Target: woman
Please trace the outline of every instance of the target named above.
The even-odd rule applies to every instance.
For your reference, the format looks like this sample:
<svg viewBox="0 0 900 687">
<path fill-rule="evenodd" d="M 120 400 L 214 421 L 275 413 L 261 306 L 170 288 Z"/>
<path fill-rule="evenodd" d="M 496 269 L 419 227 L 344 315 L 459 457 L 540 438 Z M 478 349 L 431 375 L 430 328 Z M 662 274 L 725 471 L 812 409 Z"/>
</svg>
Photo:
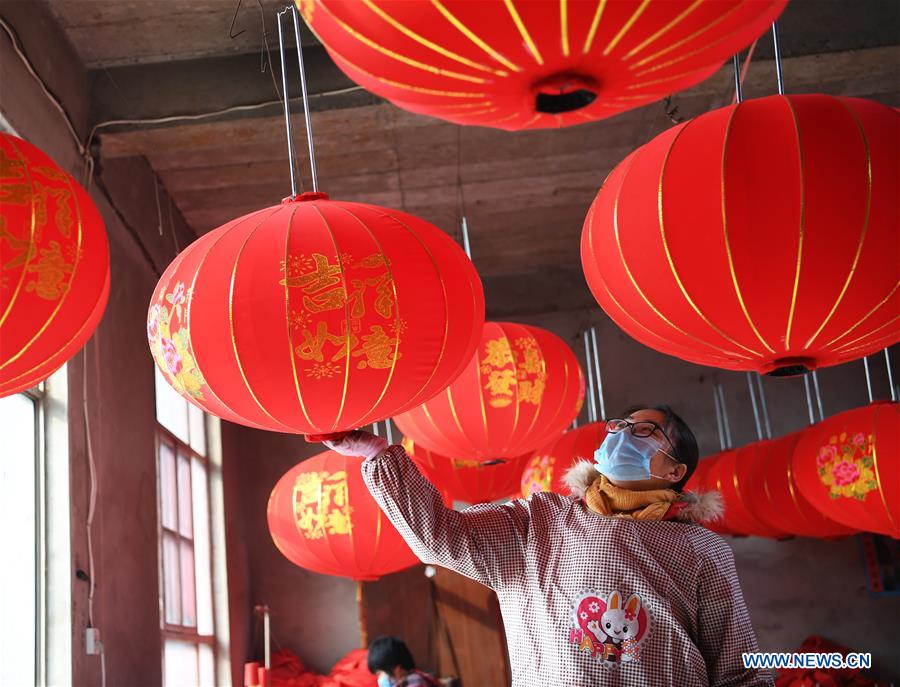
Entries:
<svg viewBox="0 0 900 687">
<path fill-rule="evenodd" d="M 738 583 L 730 548 L 720 537 L 696 523 L 721 515 L 721 501 L 716 493 L 697 495 L 680 492 L 698 462 L 697 443 L 686 423 L 666 406 L 638 408 L 608 423 L 608 435 L 594 454 L 594 463 L 581 462 L 565 477 L 574 497 L 545 492 L 501 505 L 482 505 L 458 512 L 445 507 L 438 492 L 418 471 L 403 449 L 365 432 L 355 432 L 326 444 L 338 452 L 364 456 L 363 476 L 374 498 L 421 561 L 448 567 L 493 589 L 499 598 L 508 643 L 514 687 L 629 685 L 669 687 L 695 685 L 772 685 L 769 675 L 744 668 L 740 654 L 759 650 Z"/>
</svg>

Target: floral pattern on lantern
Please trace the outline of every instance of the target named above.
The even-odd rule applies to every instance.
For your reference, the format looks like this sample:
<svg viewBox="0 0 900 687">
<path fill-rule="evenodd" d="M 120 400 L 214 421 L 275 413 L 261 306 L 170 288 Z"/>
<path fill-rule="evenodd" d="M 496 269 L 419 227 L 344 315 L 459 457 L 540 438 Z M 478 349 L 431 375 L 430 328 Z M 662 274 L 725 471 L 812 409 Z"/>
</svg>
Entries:
<svg viewBox="0 0 900 687">
<path fill-rule="evenodd" d="M 816 460 L 816 465 L 821 481 L 829 490 L 829 496 L 834 499 L 845 498 L 854 498 L 862 502 L 868 493 L 877 489 L 876 477 L 873 468 L 874 436 L 858 432 L 851 438 L 845 433 L 830 437 L 829 443 L 821 447 Z"/>
</svg>

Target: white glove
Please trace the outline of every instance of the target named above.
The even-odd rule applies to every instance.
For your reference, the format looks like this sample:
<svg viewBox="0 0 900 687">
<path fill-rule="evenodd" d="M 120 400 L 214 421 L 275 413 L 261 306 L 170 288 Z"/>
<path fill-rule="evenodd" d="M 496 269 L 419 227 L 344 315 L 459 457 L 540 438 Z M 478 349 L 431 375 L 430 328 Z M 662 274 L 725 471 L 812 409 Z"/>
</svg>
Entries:
<svg viewBox="0 0 900 687">
<path fill-rule="evenodd" d="M 349 456 L 357 456 L 366 459 L 374 458 L 388 447 L 388 442 L 383 438 L 361 430 L 355 430 L 336 440 L 325 439 L 322 443 L 332 450 L 342 455 Z"/>
</svg>

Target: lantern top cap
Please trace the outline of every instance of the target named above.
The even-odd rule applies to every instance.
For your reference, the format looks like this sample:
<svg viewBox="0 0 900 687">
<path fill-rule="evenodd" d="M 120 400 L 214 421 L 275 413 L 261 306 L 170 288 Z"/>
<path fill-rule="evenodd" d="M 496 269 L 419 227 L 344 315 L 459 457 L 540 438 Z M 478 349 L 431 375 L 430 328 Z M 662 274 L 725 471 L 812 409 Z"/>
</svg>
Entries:
<svg viewBox="0 0 900 687">
<path fill-rule="evenodd" d="M 321 192 L 305 192 L 293 197 L 289 196 L 281 200 L 282 204 L 287 204 L 320 200 L 329 200 L 329 196 L 325 193 Z"/>
</svg>

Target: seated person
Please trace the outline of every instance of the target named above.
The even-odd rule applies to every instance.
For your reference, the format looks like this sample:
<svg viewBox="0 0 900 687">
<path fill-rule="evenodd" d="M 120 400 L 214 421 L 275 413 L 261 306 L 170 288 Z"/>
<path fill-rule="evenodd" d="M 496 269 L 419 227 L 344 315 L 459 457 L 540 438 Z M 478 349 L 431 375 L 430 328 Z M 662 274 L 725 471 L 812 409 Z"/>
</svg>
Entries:
<svg viewBox="0 0 900 687">
<path fill-rule="evenodd" d="M 367 661 L 370 672 L 377 676 L 378 687 L 439 687 L 439 683 L 430 675 L 415 668 L 415 664 L 410 651 L 403 641 L 395 637 L 379 637 L 370 643 L 368 650 L 368 657 Z"/>
</svg>

